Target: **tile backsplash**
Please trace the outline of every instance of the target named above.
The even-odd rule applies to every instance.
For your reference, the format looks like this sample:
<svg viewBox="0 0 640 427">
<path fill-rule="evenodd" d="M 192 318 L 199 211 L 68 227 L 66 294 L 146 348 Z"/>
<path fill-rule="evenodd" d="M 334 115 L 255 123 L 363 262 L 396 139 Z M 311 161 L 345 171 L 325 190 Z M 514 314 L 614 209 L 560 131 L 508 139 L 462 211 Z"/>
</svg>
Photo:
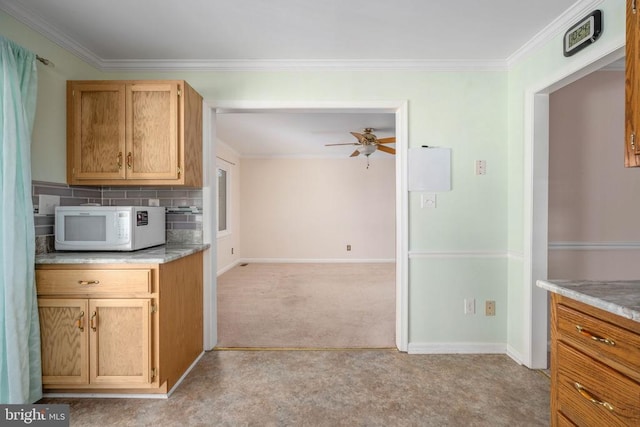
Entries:
<svg viewBox="0 0 640 427">
<path fill-rule="evenodd" d="M 37 209 L 40 195 L 55 195 L 60 197 L 60 206 L 75 206 L 87 203 L 98 203 L 105 206 L 149 206 L 149 199 L 159 199 L 159 205 L 167 208 L 166 223 L 166 238 L 168 243 L 192 243 L 197 244 L 203 242 L 202 225 L 202 192 L 201 188 L 165 187 L 88 187 L 38 181 L 32 181 L 32 195 L 35 217 L 36 253 L 45 253 L 53 251 L 54 215 L 41 215 L 37 213 Z M 176 208 L 185 206 L 198 208 L 198 213 L 188 212 L 171 212 L 171 208 Z"/>
</svg>

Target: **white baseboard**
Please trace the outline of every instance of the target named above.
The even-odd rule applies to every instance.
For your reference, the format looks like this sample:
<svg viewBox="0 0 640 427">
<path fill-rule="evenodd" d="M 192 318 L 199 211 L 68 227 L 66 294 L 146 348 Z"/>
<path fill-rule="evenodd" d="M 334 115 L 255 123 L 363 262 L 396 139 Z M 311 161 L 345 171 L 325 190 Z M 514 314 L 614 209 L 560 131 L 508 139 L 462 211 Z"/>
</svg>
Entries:
<svg viewBox="0 0 640 427">
<path fill-rule="evenodd" d="M 217 276 L 219 276 L 230 270 L 241 263 L 242 262 L 241 260 L 237 260 L 219 270 L 217 270 L 216 275 Z"/>
<path fill-rule="evenodd" d="M 396 259 L 304 259 L 282 258 L 247 258 L 243 259 L 240 259 L 216 271 L 218 277 L 233 268 L 243 263 L 263 263 L 267 264 L 280 263 L 286 263 L 290 264 L 301 263 L 316 263 L 320 264 L 339 263 L 395 263 Z"/>
<path fill-rule="evenodd" d="M 470 343 L 464 342 L 462 343 L 409 343 L 408 348 L 408 353 L 411 354 L 504 354 L 507 352 L 507 348 L 506 344 L 500 343 Z"/>
<path fill-rule="evenodd" d="M 510 345 L 507 345 L 506 352 L 506 354 L 516 362 L 521 365 L 524 365 L 524 359 L 521 354 Z"/>
<path fill-rule="evenodd" d="M 306 259 L 284 258 L 246 258 L 239 261 L 243 263 L 395 263 L 397 259 L 325 259 L 327 258 L 319 259 Z"/>
<path fill-rule="evenodd" d="M 204 351 L 200 353 L 200 354 L 187 369 L 183 374 L 176 382 L 169 392 L 167 393 L 167 397 L 170 397 L 171 395 L 187 376 L 197 364 L 201 359 L 204 355 L 205 353 Z"/>
</svg>

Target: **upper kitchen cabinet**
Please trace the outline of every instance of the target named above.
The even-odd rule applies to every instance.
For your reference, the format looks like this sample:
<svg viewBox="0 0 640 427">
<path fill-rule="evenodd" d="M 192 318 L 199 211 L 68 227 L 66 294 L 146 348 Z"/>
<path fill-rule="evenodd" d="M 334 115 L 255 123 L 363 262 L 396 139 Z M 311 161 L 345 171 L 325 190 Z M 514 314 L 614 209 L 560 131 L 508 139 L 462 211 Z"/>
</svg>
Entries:
<svg viewBox="0 0 640 427">
<path fill-rule="evenodd" d="M 626 25 L 626 66 L 625 89 L 625 167 L 636 167 L 640 166 L 640 135 L 638 132 L 640 129 L 640 47 L 638 44 L 640 37 L 638 33 L 640 30 L 640 10 L 638 10 L 640 3 L 636 0 L 627 0 Z"/>
<path fill-rule="evenodd" d="M 192 187 L 202 187 L 202 97 L 184 81 L 67 81 L 67 180 L 70 185 L 182 185 Z"/>
</svg>

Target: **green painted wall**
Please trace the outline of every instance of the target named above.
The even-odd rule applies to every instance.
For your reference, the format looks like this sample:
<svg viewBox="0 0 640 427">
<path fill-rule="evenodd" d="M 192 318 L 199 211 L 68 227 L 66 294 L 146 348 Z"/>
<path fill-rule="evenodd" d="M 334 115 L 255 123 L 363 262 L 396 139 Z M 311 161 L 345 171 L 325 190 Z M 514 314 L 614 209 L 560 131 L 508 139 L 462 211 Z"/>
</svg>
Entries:
<svg viewBox="0 0 640 427">
<path fill-rule="evenodd" d="M 452 192 L 438 194 L 438 208 L 430 210 L 420 209 L 419 194 L 411 194 L 409 213 L 410 254 L 409 293 L 410 302 L 409 325 L 410 343 L 507 343 L 520 352 L 524 347 L 517 332 L 522 326 L 522 287 L 521 260 L 506 257 L 506 251 L 522 252 L 523 142 L 523 89 L 535 80 L 550 75 L 563 62 L 558 37 L 510 71 L 446 72 L 407 71 L 299 71 L 104 73 L 98 71 L 0 11 L 0 33 L 54 62 L 55 68 L 41 67 L 38 107 L 32 152 L 33 178 L 39 180 L 65 182 L 65 79 L 164 79 L 174 78 L 185 79 L 209 101 L 323 101 L 409 100 L 409 146 L 414 147 L 426 144 L 452 148 Z M 624 13 L 622 0 L 604 1 L 606 31 L 603 38 L 621 31 L 619 19 Z M 476 297 L 478 315 L 463 314 L 463 298 Z M 486 317 L 482 314 L 485 299 L 496 300 L 497 317 Z M 487 176 L 474 176 L 474 162 L 478 159 L 487 160 Z"/>
</svg>

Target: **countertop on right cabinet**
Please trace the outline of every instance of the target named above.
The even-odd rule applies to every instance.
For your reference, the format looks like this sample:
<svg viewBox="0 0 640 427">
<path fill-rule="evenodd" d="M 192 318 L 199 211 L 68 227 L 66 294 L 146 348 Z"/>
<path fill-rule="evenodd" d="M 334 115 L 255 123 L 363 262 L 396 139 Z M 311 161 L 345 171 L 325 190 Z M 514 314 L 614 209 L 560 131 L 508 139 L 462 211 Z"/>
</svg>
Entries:
<svg viewBox="0 0 640 427">
<path fill-rule="evenodd" d="M 582 426 L 640 426 L 640 281 L 538 281 L 537 285 L 551 292 L 551 426 L 575 425 Z"/>
</svg>

